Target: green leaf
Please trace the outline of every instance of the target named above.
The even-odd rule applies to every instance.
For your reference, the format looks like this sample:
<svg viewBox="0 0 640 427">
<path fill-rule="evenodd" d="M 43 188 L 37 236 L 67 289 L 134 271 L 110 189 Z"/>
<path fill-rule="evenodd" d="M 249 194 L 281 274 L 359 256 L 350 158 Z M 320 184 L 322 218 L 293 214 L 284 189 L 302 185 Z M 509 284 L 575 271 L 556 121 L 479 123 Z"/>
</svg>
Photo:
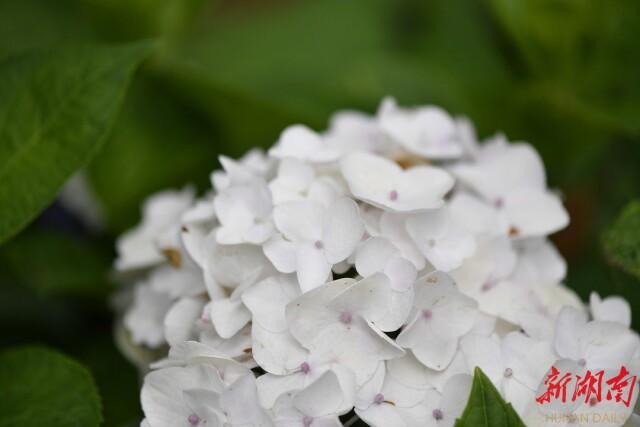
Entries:
<svg viewBox="0 0 640 427">
<path fill-rule="evenodd" d="M 45 425 L 49 427 L 97 427 L 102 421 L 100 399 L 95 384 L 89 372 L 77 362 L 57 352 L 41 347 L 23 347 L 3 351 L 0 355 L 0 388 L 2 395 L 0 402 L 0 427 L 39 427 Z"/>
<path fill-rule="evenodd" d="M 510 404 L 505 402 L 489 378 L 482 372 L 480 368 L 476 367 L 474 373 L 474 377 L 470 395 L 466 408 L 460 418 L 456 420 L 455 427 L 526 427 Z"/>
<path fill-rule="evenodd" d="M 71 174 L 88 163 L 105 139 L 113 123 L 133 71 L 151 50 L 147 43 L 115 47 L 88 47 L 33 53 L 11 58 L 0 64 L 0 175 L 0 243 L 12 236 L 32 220 L 55 196 L 58 190 Z"/>
<path fill-rule="evenodd" d="M 609 262 L 616 266 L 640 279 L 640 201 L 636 200 L 628 204 L 623 210 L 618 217 L 605 233 L 603 238 L 605 253 Z"/>
<path fill-rule="evenodd" d="M 111 266 L 111 253 L 104 250 L 94 242 L 53 231 L 28 230 L 19 236 L 0 248 L 0 268 L 8 272 L 17 282 L 34 290 L 41 295 L 57 294 L 87 296 L 104 296 L 111 290 L 108 285 L 107 274 Z"/>
</svg>

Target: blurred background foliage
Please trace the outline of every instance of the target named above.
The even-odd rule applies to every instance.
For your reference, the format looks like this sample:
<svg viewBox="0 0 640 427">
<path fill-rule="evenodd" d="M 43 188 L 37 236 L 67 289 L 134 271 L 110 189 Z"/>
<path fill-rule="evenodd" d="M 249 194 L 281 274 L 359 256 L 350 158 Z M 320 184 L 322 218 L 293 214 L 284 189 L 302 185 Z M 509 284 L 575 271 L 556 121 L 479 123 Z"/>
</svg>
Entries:
<svg viewBox="0 0 640 427">
<path fill-rule="evenodd" d="M 638 251 L 632 252 L 631 267 L 603 254 L 602 234 L 624 205 L 640 194 L 640 2 L 633 0 L 280 0 L 0 0 L 0 61 L 32 49 L 157 39 L 156 51 L 137 73 L 106 143 L 82 173 L 99 206 L 99 221 L 83 219 L 62 196 L 25 230 L 0 248 L 0 346 L 37 342 L 58 348 L 89 367 L 101 392 L 105 426 L 137 426 L 140 418 L 137 372 L 114 348 L 109 296 L 115 288 L 110 279 L 114 237 L 138 221 L 141 201 L 153 191 L 192 183 L 204 190 L 220 153 L 238 157 L 252 146 L 270 146 L 284 127 L 298 121 L 322 130 L 333 110 L 355 108 L 373 112 L 384 95 L 394 95 L 401 104 L 440 104 L 452 113 L 471 117 L 481 137 L 503 130 L 512 140 L 528 140 L 541 152 L 548 169 L 549 183 L 563 194 L 572 219 L 571 227 L 554 237 L 569 264 L 568 285 L 587 298 L 589 290 L 625 295 L 640 314 L 640 287 L 630 274 L 638 271 Z M 626 236 L 626 250 L 640 241 L 640 229 L 636 238 Z M 65 192 L 70 198 L 80 190 L 71 186 Z"/>
</svg>

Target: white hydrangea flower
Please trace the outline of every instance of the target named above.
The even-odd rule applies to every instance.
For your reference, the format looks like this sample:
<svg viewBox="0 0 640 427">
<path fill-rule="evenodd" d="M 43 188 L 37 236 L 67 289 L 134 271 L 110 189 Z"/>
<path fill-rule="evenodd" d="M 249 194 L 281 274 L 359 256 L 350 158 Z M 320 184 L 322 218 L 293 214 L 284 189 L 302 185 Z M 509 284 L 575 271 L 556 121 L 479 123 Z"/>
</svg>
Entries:
<svg viewBox="0 0 640 427">
<path fill-rule="evenodd" d="M 503 396 L 530 425 L 543 425 L 534 397 L 552 363 L 580 373 L 588 369 L 629 367 L 636 375 L 640 369 L 640 339 L 631 329 L 631 309 L 623 298 L 591 295 L 588 307 L 564 283 L 568 266 L 548 236 L 569 224 L 559 196 L 548 188 L 542 160 L 531 145 L 508 142 L 503 135 L 479 142 L 469 120 L 452 117 L 436 106 L 403 108 L 388 98 L 374 116 L 348 110 L 332 116 L 328 130 L 319 133 L 299 124 L 285 129 L 270 151 L 252 150 L 239 160 L 220 156 L 221 169 L 211 173 L 212 189 L 197 199 L 191 189 L 163 192 L 151 197 L 144 206 L 141 224 L 118 239 L 115 266 L 124 279 L 133 278 L 133 287 L 122 293 L 130 302 L 123 312 L 123 324 L 133 344 L 160 352 L 167 345 L 169 354 L 152 364 L 140 394 L 145 417 L 140 427 L 201 426 L 337 427 L 358 420 L 375 427 L 453 426 L 466 404 L 475 367 L 481 368 Z M 578 404 L 561 410 L 575 415 L 589 408 Z"/>
</svg>

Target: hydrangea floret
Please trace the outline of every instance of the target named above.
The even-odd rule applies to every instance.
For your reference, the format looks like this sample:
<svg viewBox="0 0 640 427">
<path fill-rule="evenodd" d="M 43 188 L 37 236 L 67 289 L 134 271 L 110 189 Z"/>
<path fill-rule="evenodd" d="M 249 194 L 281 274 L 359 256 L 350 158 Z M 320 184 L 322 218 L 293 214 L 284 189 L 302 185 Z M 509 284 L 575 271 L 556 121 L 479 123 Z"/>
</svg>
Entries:
<svg viewBox="0 0 640 427">
<path fill-rule="evenodd" d="M 253 150 L 238 160 L 220 156 L 221 169 L 211 173 L 212 190 L 198 199 L 191 188 L 155 194 L 144 203 L 141 223 L 118 239 L 115 268 L 133 280 L 122 322 L 133 345 L 154 349 L 169 348 L 167 355 L 151 365 L 141 391 L 145 427 L 205 426 L 328 427 L 352 423 L 357 418 L 375 427 L 452 426 L 465 407 L 475 367 L 480 367 L 528 425 L 546 425 L 534 396 L 553 363 L 572 363 L 579 368 L 640 368 L 640 339 L 630 328 L 630 306 L 620 297 L 602 298 L 594 293 L 586 305 L 564 283 L 566 263 L 547 236 L 568 226 L 569 218 L 558 193 L 548 188 L 542 159 L 530 144 L 509 141 L 501 134 L 479 142 L 469 121 L 432 106 L 405 108 L 386 98 L 374 116 L 352 111 L 335 113 L 326 132 L 316 132 L 300 124 L 288 127 L 269 151 Z"/>
</svg>

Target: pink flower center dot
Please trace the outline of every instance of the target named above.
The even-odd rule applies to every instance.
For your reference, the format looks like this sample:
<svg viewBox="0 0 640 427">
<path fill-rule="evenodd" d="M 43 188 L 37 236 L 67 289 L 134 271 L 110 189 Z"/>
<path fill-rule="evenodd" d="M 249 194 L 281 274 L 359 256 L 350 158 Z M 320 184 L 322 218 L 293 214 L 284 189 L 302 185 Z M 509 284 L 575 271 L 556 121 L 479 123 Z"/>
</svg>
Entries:
<svg viewBox="0 0 640 427">
<path fill-rule="evenodd" d="M 345 324 L 350 324 L 352 320 L 352 316 L 351 313 L 347 312 L 342 312 L 339 317 L 340 322 L 341 322 Z"/>
<path fill-rule="evenodd" d="M 300 370 L 305 374 L 309 373 L 311 369 L 309 364 L 306 362 L 302 362 L 300 366 Z"/>
<path fill-rule="evenodd" d="M 432 413 L 433 418 L 438 421 L 443 419 L 443 412 L 439 409 L 434 409 Z"/>
<path fill-rule="evenodd" d="M 324 246 L 322 241 L 320 240 L 318 240 L 314 242 L 314 244 L 315 248 L 319 249 L 323 249 Z"/>
<path fill-rule="evenodd" d="M 424 319 L 428 320 L 432 318 L 433 314 L 433 312 L 429 309 L 425 309 L 423 310 L 422 311 L 422 315 Z"/>
<path fill-rule="evenodd" d="M 303 426 L 306 427 L 310 427 L 313 422 L 313 418 L 309 416 L 304 416 L 302 420 Z"/>
<path fill-rule="evenodd" d="M 385 399 L 384 400 L 384 395 L 381 393 L 379 393 L 375 395 L 373 401 L 374 403 L 379 405 L 383 403 Z"/>
<path fill-rule="evenodd" d="M 190 425 L 194 426 L 198 425 L 200 421 L 200 417 L 199 416 L 195 414 L 191 414 L 188 418 L 188 421 Z"/>
<path fill-rule="evenodd" d="M 396 201 L 398 198 L 398 192 L 395 190 L 391 190 L 389 194 L 389 199 L 392 201 Z"/>
</svg>

